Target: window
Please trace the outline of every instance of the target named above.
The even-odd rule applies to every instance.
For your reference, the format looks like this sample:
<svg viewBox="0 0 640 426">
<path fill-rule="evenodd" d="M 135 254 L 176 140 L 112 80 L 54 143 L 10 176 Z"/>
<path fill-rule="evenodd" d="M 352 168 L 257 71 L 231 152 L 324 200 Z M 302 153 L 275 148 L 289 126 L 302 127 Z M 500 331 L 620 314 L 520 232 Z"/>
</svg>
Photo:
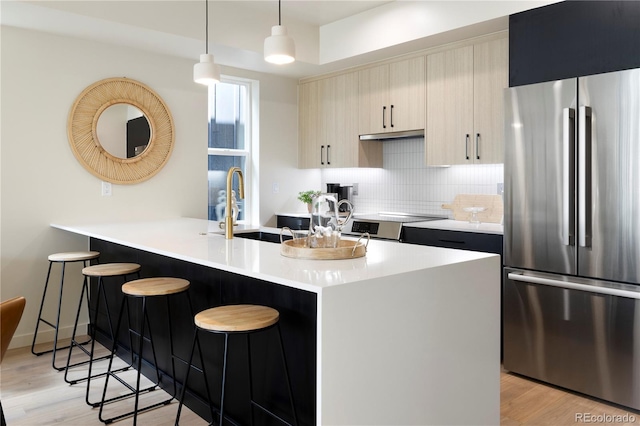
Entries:
<svg viewBox="0 0 640 426">
<path fill-rule="evenodd" d="M 208 167 L 208 220 L 224 221 L 226 205 L 226 179 L 229 168 L 238 166 L 243 172 L 245 187 L 245 199 L 239 199 L 238 178 L 234 176 L 233 185 L 239 210 L 238 221 L 251 219 L 251 208 L 254 203 L 252 184 L 256 170 L 252 161 L 252 150 L 256 145 L 251 138 L 252 82 L 243 80 L 223 78 L 223 81 L 209 88 L 209 109 L 210 113 L 209 126 Z"/>
</svg>

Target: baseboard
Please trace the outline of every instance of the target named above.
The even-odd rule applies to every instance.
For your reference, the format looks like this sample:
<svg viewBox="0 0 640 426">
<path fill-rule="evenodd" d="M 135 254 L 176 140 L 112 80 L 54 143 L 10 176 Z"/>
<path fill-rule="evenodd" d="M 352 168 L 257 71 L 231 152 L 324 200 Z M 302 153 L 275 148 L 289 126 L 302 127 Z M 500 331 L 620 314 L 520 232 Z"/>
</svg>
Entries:
<svg viewBox="0 0 640 426">
<path fill-rule="evenodd" d="M 41 324 L 38 333 L 36 344 L 47 343 L 53 342 L 55 337 L 55 330 L 42 322 Z M 33 332 L 13 336 L 9 348 L 12 349 L 31 346 L 34 334 Z M 67 339 L 71 338 L 73 331 L 73 326 L 66 327 L 60 327 L 58 333 L 58 339 Z M 88 323 L 78 324 L 78 330 L 85 334 L 87 333 Z"/>
</svg>

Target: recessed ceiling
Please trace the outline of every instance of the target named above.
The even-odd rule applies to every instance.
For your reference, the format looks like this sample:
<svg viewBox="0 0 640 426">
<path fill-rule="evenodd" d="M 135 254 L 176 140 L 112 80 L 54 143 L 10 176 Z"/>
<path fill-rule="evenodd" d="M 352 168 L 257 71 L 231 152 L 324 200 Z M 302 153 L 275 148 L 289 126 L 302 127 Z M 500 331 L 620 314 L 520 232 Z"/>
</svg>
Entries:
<svg viewBox="0 0 640 426">
<path fill-rule="evenodd" d="M 281 3 L 282 20 L 296 44 L 296 63 L 282 66 L 267 64 L 262 57 L 263 41 L 270 33 L 271 26 L 278 24 L 278 0 L 209 0 L 210 50 L 221 65 L 298 78 L 334 71 L 462 39 L 507 29 L 509 14 L 552 3 L 558 0 L 506 1 L 419 0 L 375 1 L 286 0 Z M 199 54 L 204 52 L 205 24 L 205 0 L 139 0 L 55 1 L 1 0 L 0 5 L 0 20 L 1 24 L 147 50 L 159 53 L 198 60 Z"/>
</svg>

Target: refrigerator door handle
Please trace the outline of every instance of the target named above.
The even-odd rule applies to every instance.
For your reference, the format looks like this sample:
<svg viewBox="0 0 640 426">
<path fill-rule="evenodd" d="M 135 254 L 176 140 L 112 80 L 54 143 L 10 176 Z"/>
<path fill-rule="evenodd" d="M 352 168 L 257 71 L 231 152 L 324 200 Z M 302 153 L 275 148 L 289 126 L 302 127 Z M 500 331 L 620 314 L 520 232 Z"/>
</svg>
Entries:
<svg viewBox="0 0 640 426">
<path fill-rule="evenodd" d="M 546 285 L 566 289 L 585 291 L 591 293 L 603 294 L 608 295 L 625 297 L 635 299 L 640 299 L 640 292 L 608 287 L 604 287 L 573 282 L 552 279 L 533 275 L 528 272 L 526 276 L 523 272 L 511 272 L 507 274 L 509 280 L 522 282 L 526 283 Z"/>
<path fill-rule="evenodd" d="M 579 215 L 578 242 L 581 247 L 591 247 L 592 223 L 592 168 L 591 153 L 592 145 L 592 111 L 590 107 L 582 105 L 579 109 L 579 170 L 578 174 L 579 200 Z"/>
<path fill-rule="evenodd" d="M 575 218 L 575 199 L 573 191 L 575 184 L 574 178 L 575 174 L 575 110 L 571 108 L 564 108 L 562 112 L 563 120 L 563 164 L 562 187 L 562 241 L 565 246 L 572 246 L 575 244 L 574 240 Z"/>
</svg>

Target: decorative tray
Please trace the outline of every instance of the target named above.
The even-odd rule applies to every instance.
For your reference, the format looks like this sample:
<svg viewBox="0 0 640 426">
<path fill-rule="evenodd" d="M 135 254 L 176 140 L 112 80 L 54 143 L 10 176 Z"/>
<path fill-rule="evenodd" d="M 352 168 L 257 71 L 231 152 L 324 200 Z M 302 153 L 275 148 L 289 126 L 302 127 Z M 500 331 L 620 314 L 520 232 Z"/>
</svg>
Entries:
<svg viewBox="0 0 640 426">
<path fill-rule="evenodd" d="M 361 241 L 364 235 L 356 241 L 352 240 L 345 240 L 341 239 L 338 243 L 337 247 L 333 248 L 320 247 L 312 248 L 308 246 L 306 239 L 301 238 L 283 241 L 281 244 L 281 255 L 292 258 L 316 260 L 327 260 L 350 259 L 357 258 L 365 256 L 369 240 L 368 238 L 366 243 Z"/>
</svg>

